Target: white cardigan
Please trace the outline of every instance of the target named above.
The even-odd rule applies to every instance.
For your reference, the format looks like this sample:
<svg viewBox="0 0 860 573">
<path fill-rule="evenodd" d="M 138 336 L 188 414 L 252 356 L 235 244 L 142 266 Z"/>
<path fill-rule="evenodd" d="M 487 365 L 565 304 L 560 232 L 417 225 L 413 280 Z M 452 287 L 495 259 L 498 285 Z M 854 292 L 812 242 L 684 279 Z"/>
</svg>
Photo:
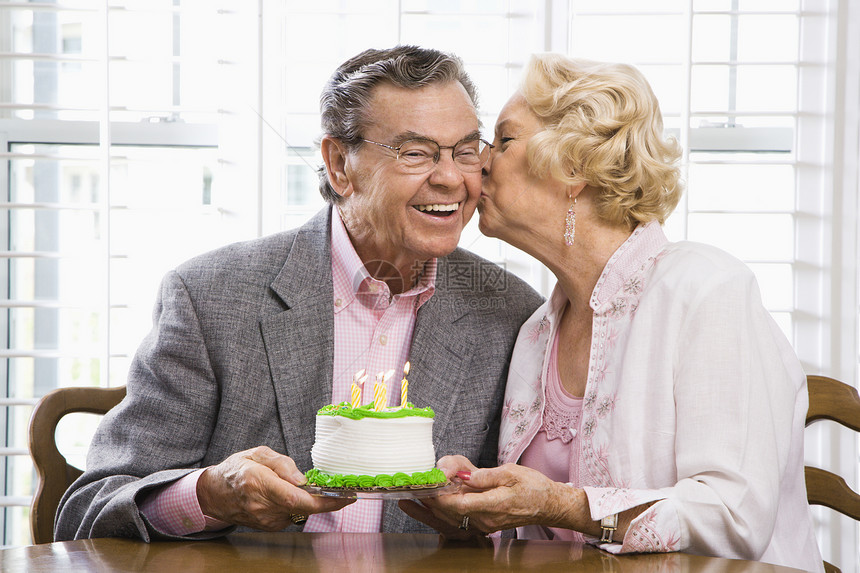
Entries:
<svg viewBox="0 0 860 573">
<path fill-rule="evenodd" d="M 623 540 L 600 547 L 613 553 L 675 551 L 761 561 L 813 571 L 823 571 L 806 497 L 803 467 L 803 432 L 808 400 L 805 375 L 791 346 L 763 306 L 753 273 L 741 262 L 714 247 L 687 242 L 669 243 L 657 222 L 639 226 L 609 260 L 591 296 L 594 311 L 591 356 L 580 424 L 579 476 L 588 497 L 593 520 L 659 499 L 633 522 Z M 542 425 L 547 360 L 558 317 L 567 299 L 557 286 L 551 297 L 521 328 L 510 366 L 500 438 L 500 463 L 516 462 Z M 529 536 L 530 527 L 519 532 Z"/>
</svg>

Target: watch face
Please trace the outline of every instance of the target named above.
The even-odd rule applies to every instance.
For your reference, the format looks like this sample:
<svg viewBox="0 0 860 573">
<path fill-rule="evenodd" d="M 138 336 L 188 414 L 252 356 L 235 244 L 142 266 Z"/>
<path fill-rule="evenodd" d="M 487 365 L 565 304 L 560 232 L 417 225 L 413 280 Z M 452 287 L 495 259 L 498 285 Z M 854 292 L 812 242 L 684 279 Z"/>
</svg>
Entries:
<svg viewBox="0 0 860 573">
<path fill-rule="evenodd" d="M 618 514 L 613 514 L 603 518 L 600 523 L 602 531 L 602 535 L 600 541 L 604 543 L 611 543 L 613 540 L 613 533 L 617 528 Z"/>
</svg>

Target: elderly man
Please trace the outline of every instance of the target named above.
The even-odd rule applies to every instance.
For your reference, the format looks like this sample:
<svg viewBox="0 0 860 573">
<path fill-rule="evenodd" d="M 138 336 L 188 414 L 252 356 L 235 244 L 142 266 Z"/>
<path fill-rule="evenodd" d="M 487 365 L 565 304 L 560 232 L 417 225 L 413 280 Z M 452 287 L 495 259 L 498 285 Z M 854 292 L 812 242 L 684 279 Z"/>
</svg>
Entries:
<svg viewBox="0 0 860 573">
<path fill-rule="evenodd" d="M 299 229 L 220 249 L 185 263 L 165 277 L 157 301 L 153 329 L 139 349 L 129 375 L 127 398 L 104 418 L 90 449 L 86 473 L 70 488 L 60 504 L 55 531 L 57 540 L 92 537 L 208 538 L 241 528 L 271 530 L 432 532 L 387 501 L 361 500 L 356 503 L 312 496 L 302 489 L 314 439 L 315 413 L 323 405 L 348 399 L 352 374 L 400 368 L 410 360 L 410 402 L 435 409 L 434 445 L 438 456 L 454 453 L 495 465 L 499 418 L 509 356 L 520 325 L 542 301 L 531 288 L 496 266 L 456 247 L 462 230 L 471 217 L 481 194 L 481 172 L 491 148 L 480 136 L 475 91 L 458 58 L 433 50 L 402 46 L 387 50 L 367 50 L 338 67 L 322 93 L 321 192 L 331 205 Z"/>
</svg>

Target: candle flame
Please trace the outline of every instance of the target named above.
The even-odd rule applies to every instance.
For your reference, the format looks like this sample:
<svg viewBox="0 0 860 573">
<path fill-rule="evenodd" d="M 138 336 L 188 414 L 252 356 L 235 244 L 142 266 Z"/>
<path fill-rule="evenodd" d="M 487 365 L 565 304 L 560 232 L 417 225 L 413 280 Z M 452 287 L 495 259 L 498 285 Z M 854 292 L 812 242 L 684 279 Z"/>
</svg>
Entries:
<svg viewBox="0 0 860 573">
<path fill-rule="evenodd" d="M 410 371 L 411 365 L 409 361 L 407 361 L 404 366 L 404 377 L 406 377 Z"/>
</svg>

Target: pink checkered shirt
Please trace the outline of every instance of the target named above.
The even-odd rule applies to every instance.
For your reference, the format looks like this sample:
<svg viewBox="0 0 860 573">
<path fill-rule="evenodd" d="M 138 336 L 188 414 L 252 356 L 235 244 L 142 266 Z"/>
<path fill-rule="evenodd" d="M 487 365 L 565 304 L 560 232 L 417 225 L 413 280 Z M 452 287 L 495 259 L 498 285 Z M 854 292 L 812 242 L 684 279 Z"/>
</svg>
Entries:
<svg viewBox="0 0 860 573">
<path fill-rule="evenodd" d="M 373 401 L 373 384 L 376 374 L 394 368 L 396 373 L 388 385 L 388 405 L 398 405 L 400 401 L 400 374 L 408 357 L 417 311 L 434 294 L 437 260 L 428 261 L 417 285 L 405 293 L 391 297 L 388 285 L 369 276 L 352 244 L 338 211 L 334 207 L 332 218 L 332 258 L 334 329 L 334 360 L 332 394 L 332 403 L 350 400 L 350 386 L 356 371 L 365 370 L 369 375 L 362 394 L 362 404 Z M 222 529 L 227 524 L 203 515 L 196 494 L 196 483 L 202 470 L 198 470 L 171 484 L 155 490 L 143 500 L 139 509 L 155 528 L 167 534 L 186 536 L 203 531 Z M 305 532 L 376 532 L 381 530 L 382 501 L 362 499 L 336 512 L 311 515 L 304 527 Z"/>
</svg>

